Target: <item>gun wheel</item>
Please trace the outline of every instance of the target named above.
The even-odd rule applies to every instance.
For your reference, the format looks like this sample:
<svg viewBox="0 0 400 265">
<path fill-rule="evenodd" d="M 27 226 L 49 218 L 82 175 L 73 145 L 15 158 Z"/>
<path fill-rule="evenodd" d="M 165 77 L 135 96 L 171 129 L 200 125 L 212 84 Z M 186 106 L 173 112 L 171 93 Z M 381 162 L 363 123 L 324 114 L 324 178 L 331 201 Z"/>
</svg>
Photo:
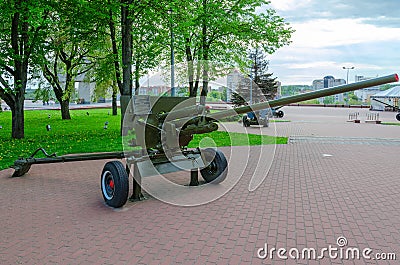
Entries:
<svg viewBox="0 0 400 265">
<path fill-rule="evenodd" d="M 243 116 L 242 120 L 244 128 L 245 127 L 250 127 L 250 122 L 247 117 L 248 116 Z"/>
<path fill-rule="evenodd" d="M 204 180 L 208 183 L 218 184 L 225 180 L 228 171 L 227 166 L 228 164 L 225 155 L 221 151 L 210 148 L 208 148 L 201 151 L 204 161 L 207 166 L 199 171 L 200 172 Z"/>
<path fill-rule="evenodd" d="M 101 176 L 101 188 L 104 200 L 106 204 L 110 206 L 115 208 L 119 208 L 123 206 L 126 202 L 128 197 L 129 189 L 129 182 L 128 175 L 123 164 L 119 161 L 112 161 L 105 164 Z"/>
</svg>

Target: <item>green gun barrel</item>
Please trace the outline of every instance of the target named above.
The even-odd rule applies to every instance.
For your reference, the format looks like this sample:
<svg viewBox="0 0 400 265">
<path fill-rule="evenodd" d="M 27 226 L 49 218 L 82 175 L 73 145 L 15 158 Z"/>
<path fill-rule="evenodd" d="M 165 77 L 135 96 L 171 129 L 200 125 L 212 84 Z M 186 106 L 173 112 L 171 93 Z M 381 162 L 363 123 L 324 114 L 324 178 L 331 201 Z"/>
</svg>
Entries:
<svg viewBox="0 0 400 265">
<path fill-rule="evenodd" d="M 399 78 L 397 74 L 393 74 L 391 75 L 385 76 L 354 83 L 333 87 L 323 89 L 311 92 L 288 97 L 286 97 L 269 101 L 241 107 L 210 114 L 208 117 L 214 119 L 218 120 L 227 117 L 238 114 L 242 114 L 263 109 L 286 105 L 303 101 L 342 93 L 356 90 L 380 85 L 393 82 L 398 82 Z"/>
</svg>

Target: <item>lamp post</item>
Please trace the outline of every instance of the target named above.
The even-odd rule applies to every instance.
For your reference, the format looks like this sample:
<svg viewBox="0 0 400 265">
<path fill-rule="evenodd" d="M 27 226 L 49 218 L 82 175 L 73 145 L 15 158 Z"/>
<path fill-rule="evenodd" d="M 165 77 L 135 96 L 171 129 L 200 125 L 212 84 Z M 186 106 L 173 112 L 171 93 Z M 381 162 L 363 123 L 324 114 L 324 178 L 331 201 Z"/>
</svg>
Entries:
<svg viewBox="0 0 400 265">
<path fill-rule="evenodd" d="M 252 68 L 250 68 L 250 76 L 249 74 L 250 80 L 250 92 L 249 90 L 250 94 L 250 106 L 253 102 L 253 89 L 252 82 L 253 84 L 252 79 Z"/>
<path fill-rule="evenodd" d="M 174 64 L 174 35 L 173 28 L 172 15 L 172 11 L 171 7 L 168 11 L 168 12 L 170 16 L 170 27 L 171 45 L 170 43 L 171 49 L 171 96 L 175 96 L 175 83 Z"/>
<path fill-rule="evenodd" d="M 346 84 L 348 84 L 349 70 L 351 70 L 355 68 L 354 66 L 350 67 L 343 67 L 345 66 L 341 67 L 345 70 L 347 70 Z M 347 104 L 350 105 L 349 100 L 349 92 L 346 93 L 347 99 Z"/>
</svg>

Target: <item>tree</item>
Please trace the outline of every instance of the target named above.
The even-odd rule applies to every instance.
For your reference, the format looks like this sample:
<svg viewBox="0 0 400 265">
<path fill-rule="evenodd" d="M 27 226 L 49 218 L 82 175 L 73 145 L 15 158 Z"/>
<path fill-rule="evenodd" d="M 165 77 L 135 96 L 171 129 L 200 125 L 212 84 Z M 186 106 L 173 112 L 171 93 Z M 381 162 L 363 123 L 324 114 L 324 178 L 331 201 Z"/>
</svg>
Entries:
<svg viewBox="0 0 400 265">
<path fill-rule="evenodd" d="M 143 1 L 137 0 L 120 0 L 119 4 L 108 0 L 108 6 L 110 37 L 112 45 L 112 52 L 114 60 L 115 79 L 117 83 L 121 96 L 121 119 L 123 120 L 125 112 L 132 95 L 133 87 L 132 69 L 135 65 L 135 89 L 138 90 L 138 81 L 143 71 L 147 66 L 146 62 L 154 63 L 154 57 L 150 57 L 142 56 L 141 49 L 143 44 L 147 50 L 153 52 L 153 46 L 149 45 L 156 42 L 151 41 L 154 33 L 153 29 L 160 27 L 156 24 L 157 20 L 154 16 L 154 11 L 162 4 L 158 1 L 152 0 Z M 147 21 L 152 23 L 144 32 L 142 27 Z M 115 20 L 120 16 L 120 32 Z M 118 31 L 120 34 L 121 38 L 117 37 Z M 120 8 L 120 13 L 117 15 L 118 8 Z M 119 40 L 121 49 L 119 51 Z M 121 131 L 123 135 L 125 133 Z"/>
<path fill-rule="evenodd" d="M 208 91 L 208 84 L 210 77 L 210 62 L 222 62 L 229 65 L 238 64 L 242 66 L 246 65 L 246 56 L 242 56 L 250 46 L 261 45 L 267 52 L 272 53 L 278 48 L 289 43 L 290 36 L 293 31 L 282 18 L 276 15 L 275 11 L 271 9 L 267 9 L 262 13 L 256 12 L 256 9 L 270 2 L 262 0 L 222 1 L 207 0 L 197 1 L 172 1 L 169 6 L 173 10 L 174 16 L 174 30 L 177 41 L 177 58 L 181 60 L 185 59 L 187 63 L 187 67 L 190 96 L 196 96 L 199 83 L 199 79 L 203 81 L 201 92 L 201 96 L 206 96 Z"/>
<path fill-rule="evenodd" d="M 262 52 L 260 48 L 256 48 L 249 52 L 249 58 L 251 62 L 251 73 L 247 79 L 243 74 L 240 78 L 236 92 L 233 92 L 231 100 L 234 105 L 237 106 L 247 105 L 247 102 L 252 101 L 253 103 L 265 100 L 269 100 L 274 98 L 277 92 L 278 85 L 277 84 L 276 78 L 271 78 L 272 74 L 267 72 L 269 63 L 264 52 Z"/>
<path fill-rule="evenodd" d="M 237 75 L 238 81 L 236 85 L 238 85 L 232 90 L 234 90 L 231 95 L 231 102 L 237 107 L 245 105 L 248 105 L 248 103 L 253 102 L 257 99 L 262 95 L 260 90 L 258 88 L 254 82 L 252 78 L 250 78 L 250 75 L 245 75 L 237 71 L 235 71 L 238 76 Z"/>
<path fill-rule="evenodd" d="M 55 95 L 61 106 L 62 119 L 71 119 L 69 108 L 69 104 L 72 96 L 75 90 L 75 80 L 77 76 L 85 74 L 94 66 L 94 62 L 97 58 L 90 57 L 90 53 L 97 48 L 102 30 L 101 24 L 97 24 L 86 4 L 78 0 L 65 2 L 62 1 L 57 4 L 56 11 L 50 16 L 58 30 L 49 32 L 47 40 L 47 52 L 43 59 L 42 69 L 44 77 L 48 80 L 54 91 Z"/>
<path fill-rule="evenodd" d="M 122 81 L 117 79 L 117 74 L 115 73 L 114 62 L 114 58 L 112 45 L 109 30 L 109 28 L 106 28 L 104 34 L 99 40 L 96 50 L 91 51 L 89 55 L 90 58 L 93 58 L 94 65 L 87 73 L 85 76 L 85 80 L 88 82 L 95 82 L 94 95 L 95 98 L 103 97 L 105 98 L 111 95 L 112 99 L 112 115 L 117 115 L 118 111 L 117 104 L 118 84 Z M 105 22 L 107 27 L 109 22 L 108 20 Z"/>
<path fill-rule="evenodd" d="M 247 105 L 247 101 L 237 92 L 233 92 L 231 96 L 231 101 L 234 106 L 234 107 L 238 107 L 242 106 Z"/>
<path fill-rule="evenodd" d="M 44 30 L 49 24 L 48 18 L 51 9 L 47 1 L 43 0 L 3 0 L 0 4 L 0 96 L 7 104 L 10 108 L 12 113 L 12 137 L 17 139 L 24 138 L 24 100 L 30 65 L 37 61 L 40 54 L 44 36 Z"/>
<path fill-rule="evenodd" d="M 95 59 L 95 65 L 92 70 L 88 73 L 88 80 L 96 83 L 95 90 L 95 96 L 106 96 L 111 90 L 112 98 L 112 114 L 117 116 L 117 95 L 119 91 L 123 96 L 123 87 L 121 57 L 122 52 L 121 43 L 122 34 L 121 29 L 122 22 L 121 19 L 122 9 L 129 5 L 129 2 L 122 5 L 123 1 L 113 1 L 109 0 L 106 2 L 102 0 L 94 0 L 89 2 L 92 15 L 99 25 L 101 25 L 102 31 L 100 31 L 97 49 L 92 51 L 90 56 Z M 123 114 L 122 116 L 121 122 L 122 124 Z M 125 22 L 130 23 L 130 21 Z"/>
<path fill-rule="evenodd" d="M 268 68 L 269 62 L 266 58 L 266 54 L 262 52 L 260 48 L 257 48 L 250 52 L 250 58 L 252 62 L 253 79 L 255 83 L 260 90 L 264 98 L 268 100 L 273 99 L 276 95 L 278 87 L 277 83 L 276 78 L 272 78 L 273 73 L 268 73 Z"/>
<path fill-rule="evenodd" d="M 169 35 L 167 30 L 159 27 L 159 21 L 163 19 L 164 15 L 159 13 L 159 9 L 165 5 L 161 2 L 157 1 L 147 1 L 146 5 L 142 10 L 142 12 L 137 13 L 133 22 L 132 41 L 133 49 L 132 54 L 133 58 L 134 76 L 134 86 L 135 94 L 138 94 L 140 85 L 139 80 L 142 76 L 148 73 L 148 70 L 159 66 L 159 57 L 163 51 L 167 46 L 165 42 Z"/>
<path fill-rule="evenodd" d="M 53 98 L 54 94 L 52 88 L 42 84 L 44 83 L 39 83 L 39 87 L 35 90 L 34 95 L 34 102 L 40 100 L 43 102 L 43 105 L 48 104 L 51 99 Z"/>
<path fill-rule="evenodd" d="M 323 103 L 326 104 L 333 104 L 335 100 L 334 96 L 327 96 L 323 98 Z"/>
<path fill-rule="evenodd" d="M 227 97 L 227 89 L 228 88 L 224 87 L 222 92 L 221 95 L 221 99 L 226 102 L 228 100 Z"/>
<path fill-rule="evenodd" d="M 94 94 L 96 98 L 101 97 L 107 98 L 106 97 L 111 94 L 112 100 L 112 115 L 117 115 L 118 110 L 117 107 L 117 98 L 118 88 L 117 81 L 115 76 L 115 72 L 111 70 L 113 66 L 113 60 L 112 53 L 108 53 L 105 58 L 99 59 L 96 60 L 96 63 L 92 70 L 88 73 L 86 77 L 88 82 L 94 82 L 95 84 Z"/>
</svg>

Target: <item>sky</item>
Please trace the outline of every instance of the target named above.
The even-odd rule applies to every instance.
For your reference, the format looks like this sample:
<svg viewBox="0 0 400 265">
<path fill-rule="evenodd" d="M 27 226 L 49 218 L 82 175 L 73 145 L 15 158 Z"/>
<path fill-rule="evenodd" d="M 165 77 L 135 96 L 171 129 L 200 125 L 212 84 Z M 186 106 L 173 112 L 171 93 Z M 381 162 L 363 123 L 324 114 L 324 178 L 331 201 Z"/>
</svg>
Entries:
<svg viewBox="0 0 400 265">
<path fill-rule="evenodd" d="M 354 82 L 354 75 L 360 75 L 370 77 L 382 76 L 400 72 L 400 18 L 399 14 L 400 0 L 314 0 L 272 0 L 268 8 L 276 10 L 277 14 L 285 19 L 295 31 L 292 36 L 292 43 L 279 49 L 273 54 L 269 56 L 270 63 L 269 72 L 273 73 L 284 85 L 291 85 L 296 84 L 311 85 L 314 79 L 321 79 L 325 76 L 329 75 L 347 80 L 347 71 L 342 67 L 355 67 L 349 71 L 349 83 Z"/>
</svg>

